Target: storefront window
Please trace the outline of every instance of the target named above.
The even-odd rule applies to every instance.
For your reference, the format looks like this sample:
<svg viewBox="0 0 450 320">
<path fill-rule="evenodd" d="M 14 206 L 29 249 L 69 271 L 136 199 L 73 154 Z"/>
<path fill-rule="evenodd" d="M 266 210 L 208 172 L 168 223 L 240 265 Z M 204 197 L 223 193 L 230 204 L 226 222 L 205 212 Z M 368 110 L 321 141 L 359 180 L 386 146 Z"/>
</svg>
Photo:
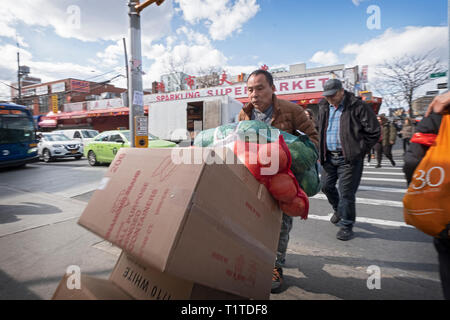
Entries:
<svg viewBox="0 0 450 320">
<path fill-rule="evenodd" d="M 39 113 L 42 114 L 49 112 L 48 101 L 48 96 L 44 95 L 46 96 L 39 96 Z"/>
</svg>

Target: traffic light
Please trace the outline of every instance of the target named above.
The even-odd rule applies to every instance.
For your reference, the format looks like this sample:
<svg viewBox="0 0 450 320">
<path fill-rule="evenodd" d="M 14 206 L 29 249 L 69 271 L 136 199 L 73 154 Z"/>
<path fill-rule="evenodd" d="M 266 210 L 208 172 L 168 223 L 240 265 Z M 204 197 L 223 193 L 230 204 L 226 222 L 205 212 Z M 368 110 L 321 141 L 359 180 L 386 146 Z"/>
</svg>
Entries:
<svg viewBox="0 0 450 320">
<path fill-rule="evenodd" d="M 153 3 L 155 3 L 155 1 L 158 6 L 160 5 L 165 1 L 163 0 L 146 0 L 146 1 L 135 6 L 136 9 L 139 14 L 144 8 L 145 8 Z"/>
</svg>

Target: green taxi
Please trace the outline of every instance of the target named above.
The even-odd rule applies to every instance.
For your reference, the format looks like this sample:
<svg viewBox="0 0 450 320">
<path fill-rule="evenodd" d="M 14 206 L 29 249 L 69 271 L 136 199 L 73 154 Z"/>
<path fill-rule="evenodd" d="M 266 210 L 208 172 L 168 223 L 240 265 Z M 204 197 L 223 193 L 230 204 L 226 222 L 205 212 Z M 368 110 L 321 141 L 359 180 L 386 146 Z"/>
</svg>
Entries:
<svg viewBox="0 0 450 320">
<path fill-rule="evenodd" d="M 89 165 L 94 166 L 103 163 L 111 163 L 120 148 L 125 147 L 130 147 L 130 130 L 114 130 L 103 132 L 96 136 L 88 145 L 84 147 L 84 156 L 88 159 Z M 149 134 L 148 139 L 148 148 L 164 148 L 175 147 L 177 144 L 170 141 L 161 140 L 157 137 Z"/>
</svg>

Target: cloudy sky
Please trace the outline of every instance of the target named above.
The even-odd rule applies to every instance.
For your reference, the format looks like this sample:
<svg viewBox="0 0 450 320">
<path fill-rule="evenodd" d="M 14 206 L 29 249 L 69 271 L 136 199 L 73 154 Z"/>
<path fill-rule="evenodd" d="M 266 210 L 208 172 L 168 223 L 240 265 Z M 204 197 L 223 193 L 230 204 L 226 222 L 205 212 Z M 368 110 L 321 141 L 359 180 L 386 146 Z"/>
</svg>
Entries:
<svg viewBox="0 0 450 320">
<path fill-rule="evenodd" d="M 170 70 L 170 64 L 183 65 L 186 73 L 196 75 L 200 70 L 214 67 L 226 70 L 229 74 L 248 73 L 264 64 L 271 68 L 286 67 L 292 64 L 305 62 L 310 67 L 335 64 L 358 65 L 369 65 L 369 79 L 376 65 L 407 54 L 422 54 L 434 48 L 433 55 L 447 65 L 448 55 L 447 0 L 325 0 L 318 1 L 302 0 L 165 0 L 161 6 L 151 5 L 141 13 L 144 88 L 151 87 L 151 82 L 160 79 L 160 75 Z M 0 0 L 0 49 L 2 53 L 0 66 L 0 99 L 9 97 L 9 88 L 2 83 L 9 84 L 16 79 L 17 65 L 17 42 L 20 47 L 21 64 L 31 67 L 31 75 L 40 78 L 45 82 L 70 77 L 95 81 L 106 80 L 125 73 L 124 64 L 124 52 L 122 38 L 128 38 L 128 0 Z M 112 83 L 125 88 L 125 79 L 117 76 Z"/>
</svg>

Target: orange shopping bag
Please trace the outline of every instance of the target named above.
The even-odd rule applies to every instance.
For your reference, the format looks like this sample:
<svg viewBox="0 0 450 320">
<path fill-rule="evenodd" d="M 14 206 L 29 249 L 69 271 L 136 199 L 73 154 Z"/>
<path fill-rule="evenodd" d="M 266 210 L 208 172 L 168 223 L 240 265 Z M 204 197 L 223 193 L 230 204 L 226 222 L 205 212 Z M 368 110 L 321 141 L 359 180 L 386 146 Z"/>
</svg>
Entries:
<svg viewBox="0 0 450 320">
<path fill-rule="evenodd" d="M 414 226 L 418 229 L 432 236 L 438 236 L 446 227 L 450 222 L 450 115 L 444 115 L 442 121 L 439 133 L 434 144 L 429 148 L 425 156 L 415 170 L 412 180 L 403 199 L 404 209 L 404 218 L 406 223 Z"/>
</svg>

